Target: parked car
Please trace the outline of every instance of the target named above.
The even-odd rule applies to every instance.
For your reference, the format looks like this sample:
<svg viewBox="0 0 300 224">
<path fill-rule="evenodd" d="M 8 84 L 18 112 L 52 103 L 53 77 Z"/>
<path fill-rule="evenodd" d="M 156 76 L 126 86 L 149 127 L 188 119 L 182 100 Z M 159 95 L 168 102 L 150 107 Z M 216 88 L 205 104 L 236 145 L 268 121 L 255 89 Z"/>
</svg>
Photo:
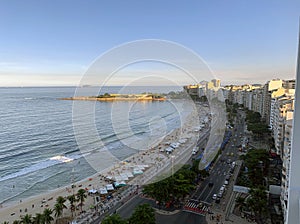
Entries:
<svg viewBox="0 0 300 224">
<path fill-rule="evenodd" d="M 198 148 L 196 147 L 195 147 L 192 152 L 193 156 L 194 155 L 198 152 Z"/>
<path fill-rule="evenodd" d="M 230 180 L 230 175 L 226 175 L 226 176 L 225 180 L 228 181 Z"/>
<path fill-rule="evenodd" d="M 213 194 L 212 199 L 215 200 L 217 199 L 217 194 Z"/>
<path fill-rule="evenodd" d="M 209 182 L 208 186 L 211 187 L 215 184 L 213 182 Z"/>
<path fill-rule="evenodd" d="M 218 198 L 222 198 L 223 194 L 222 192 L 219 192 L 217 196 Z"/>
<path fill-rule="evenodd" d="M 228 185 L 229 183 L 226 179 L 224 183 L 226 185 Z"/>
</svg>

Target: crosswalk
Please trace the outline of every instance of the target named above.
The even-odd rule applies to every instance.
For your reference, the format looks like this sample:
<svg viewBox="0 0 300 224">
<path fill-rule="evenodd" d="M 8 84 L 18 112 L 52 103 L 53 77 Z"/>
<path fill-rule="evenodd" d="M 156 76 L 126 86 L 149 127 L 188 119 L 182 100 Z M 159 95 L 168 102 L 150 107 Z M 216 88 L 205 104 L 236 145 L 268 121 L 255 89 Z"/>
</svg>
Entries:
<svg viewBox="0 0 300 224">
<path fill-rule="evenodd" d="M 183 208 L 184 211 L 196 213 L 200 215 L 201 215 L 205 216 L 209 211 L 210 205 L 206 203 L 190 199 L 192 200 L 187 201 Z"/>
</svg>

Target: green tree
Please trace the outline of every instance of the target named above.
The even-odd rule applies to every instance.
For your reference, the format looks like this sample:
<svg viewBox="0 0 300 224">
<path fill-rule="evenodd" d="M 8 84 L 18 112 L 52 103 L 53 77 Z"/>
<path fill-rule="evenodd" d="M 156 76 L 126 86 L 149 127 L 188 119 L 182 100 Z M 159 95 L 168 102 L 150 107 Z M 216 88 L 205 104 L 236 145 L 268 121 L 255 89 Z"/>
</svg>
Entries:
<svg viewBox="0 0 300 224">
<path fill-rule="evenodd" d="M 268 152 L 264 149 L 255 149 L 250 151 L 243 157 L 245 161 L 245 165 L 248 169 L 248 175 L 252 185 L 253 186 L 263 185 L 263 180 L 264 174 L 266 174 L 268 169 L 269 163 L 269 156 Z"/>
<path fill-rule="evenodd" d="M 144 187 L 143 192 L 145 194 L 153 198 L 157 201 L 159 205 L 166 203 L 164 202 L 170 201 L 171 188 L 169 179 L 168 178 L 161 181 L 150 184 Z"/>
<path fill-rule="evenodd" d="M 246 203 L 247 206 L 254 212 L 255 216 L 256 222 L 260 224 L 264 223 L 264 219 L 262 219 L 266 216 L 267 212 L 268 203 L 267 198 L 267 194 L 265 188 L 262 186 L 257 187 L 259 188 L 251 188 L 249 192 L 250 196 L 247 200 Z"/>
<path fill-rule="evenodd" d="M 194 187 L 193 183 L 192 185 L 190 181 L 190 180 L 185 177 L 182 173 L 179 173 L 174 180 L 173 191 L 174 196 L 177 200 L 178 201 L 188 194 Z"/>
<path fill-rule="evenodd" d="M 62 216 L 62 212 L 63 208 L 62 208 L 61 204 L 56 203 L 54 206 L 53 211 L 54 211 L 54 215 L 56 218 L 56 224 L 57 222 L 60 216 L 61 217 Z"/>
<path fill-rule="evenodd" d="M 50 224 L 54 219 L 52 216 L 53 211 L 49 208 L 46 208 L 43 212 L 43 219 L 45 220 L 43 220 L 45 224 Z"/>
<path fill-rule="evenodd" d="M 138 205 L 140 206 L 136 207 L 132 215 L 129 219 L 129 224 L 142 224 L 140 223 L 147 224 L 155 224 L 156 222 L 154 209 L 148 204 L 144 204 L 142 205 Z"/>
<path fill-rule="evenodd" d="M 83 189 L 79 189 L 77 193 L 77 199 L 80 203 L 81 211 L 82 213 L 82 209 L 85 199 L 86 197 L 87 199 L 86 191 Z"/>
<path fill-rule="evenodd" d="M 43 214 L 38 213 L 37 212 L 33 218 L 33 224 L 43 224 L 44 223 L 44 219 Z"/>
<path fill-rule="evenodd" d="M 21 223 L 24 224 L 32 224 L 32 219 L 31 215 L 27 214 L 21 218 Z"/>
<path fill-rule="evenodd" d="M 126 224 L 127 222 L 121 218 L 119 214 L 115 214 L 108 216 L 105 218 L 104 219 L 101 223 L 102 224 Z"/>
<path fill-rule="evenodd" d="M 185 196 L 194 188 L 194 184 L 197 173 L 192 168 L 190 165 L 186 165 L 181 168 L 173 175 L 172 176 L 162 180 L 161 181 L 150 184 L 144 187 L 143 192 L 145 194 L 153 198 L 157 201 L 158 201 L 159 206 L 167 202 L 171 201 L 177 203 Z"/>
<path fill-rule="evenodd" d="M 72 217 L 73 217 L 73 214 L 75 210 L 75 205 L 76 199 L 75 195 L 70 195 L 66 198 L 69 200 L 70 204 L 70 208 Z"/>
<path fill-rule="evenodd" d="M 21 221 L 19 220 L 15 220 L 14 219 L 13 224 L 21 224 Z"/>
<path fill-rule="evenodd" d="M 56 199 L 56 204 L 54 206 L 54 214 L 57 219 L 61 217 L 63 214 L 63 210 L 67 208 L 65 204 L 66 200 L 64 197 L 60 196 Z"/>
</svg>

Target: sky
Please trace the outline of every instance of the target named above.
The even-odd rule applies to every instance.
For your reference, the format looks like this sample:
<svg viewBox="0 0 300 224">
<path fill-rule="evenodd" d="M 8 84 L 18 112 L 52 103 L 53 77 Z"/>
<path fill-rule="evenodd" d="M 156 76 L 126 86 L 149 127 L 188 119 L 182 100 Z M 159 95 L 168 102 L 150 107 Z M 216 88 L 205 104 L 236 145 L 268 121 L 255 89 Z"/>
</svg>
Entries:
<svg viewBox="0 0 300 224">
<path fill-rule="evenodd" d="M 212 78 L 218 78 L 225 84 L 262 83 L 273 78 L 291 79 L 295 78 L 299 28 L 300 0 L 233 0 L 161 1 L 142 1 L 138 0 L 118 1 L 68 0 L 34 1 L 0 0 L 0 86 L 33 86 L 78 85 L 84 74 L 88 73 L 90 67 L 95 65 L 102 55 L 119 46 L 129 42 L 145 39 L 154 39 L 174 42 L 189 49 L 202 58 L 204 63 L 212 73 Z M 128 81 L 131 77 L 135 80 L 152 74 L 156 76 L 164 76 L 168 81 L 175 77 L 178 84 L 187 84 L 190 80 L 181 78 L 182 71 L 170 64 L 141 62 L 126 66 L 118 72 L 111 81 L 109 85 L 119 85 Z M 109 75 L 104 72 L 98 77 L 97 83 L 103 83 Z M 157 85 L 149 78 L 147 84 Z"/>
</svg>

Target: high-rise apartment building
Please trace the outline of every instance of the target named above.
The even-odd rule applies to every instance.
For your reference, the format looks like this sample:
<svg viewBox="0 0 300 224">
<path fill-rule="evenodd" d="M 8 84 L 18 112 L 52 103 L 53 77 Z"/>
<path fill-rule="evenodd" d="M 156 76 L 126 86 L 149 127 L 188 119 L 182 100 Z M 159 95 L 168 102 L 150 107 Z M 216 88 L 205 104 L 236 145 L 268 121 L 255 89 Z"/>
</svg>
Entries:
<svg viewBox="0 0 300 224">
<path fill-rule="evenodd" d="M 288 178 L 288 187 L 287 202 L 288 200 L 285 221 L 286 224 L 291 224 L 300 223 L 300 177 L 299 173 L 300 165 L 299 160 L 300 162 L 300 155 L 299 151 L 300 141 L 300 110 L 300 33 L 299 31 L 298 47 L 297 68 L 296 87 L 295 106 L 293 122 L 293 135 L 289 160 L 290 162 Z"/>
<path fill-rule="evenodd" d="M 269 81 L 264 85 L 263 98 L 263 106 L 261 116 L 262 114 L 262 118 L 266 123 L 268 126 L 270 122 L 270 116 L 271 102 L 271 98 L 272 92 L 277 90 L 283 86 L 283 80 L 279 79 L 274 79 Z"/>
<path fill-rule="evenodd" d="M 290 119 L 285 121 L 285 130 L 283 148 L 283 155 L 282 159 L 283 163 L 282 171 L 281 192 L 281 203 L 284 216 L 285 220 L 286 218 L 287 212 L 288 194 L 289 182 L 290 162 L 290 158 L 291 146 L 293 130 L 293 119 Z"/>
<path fill-rule="evenodd" d="M 221 87 L 221 80 L 219 79 L 212 79 L 211 82 L 213 83 L 214 87 L 219 88 Z"/>
</svg>

